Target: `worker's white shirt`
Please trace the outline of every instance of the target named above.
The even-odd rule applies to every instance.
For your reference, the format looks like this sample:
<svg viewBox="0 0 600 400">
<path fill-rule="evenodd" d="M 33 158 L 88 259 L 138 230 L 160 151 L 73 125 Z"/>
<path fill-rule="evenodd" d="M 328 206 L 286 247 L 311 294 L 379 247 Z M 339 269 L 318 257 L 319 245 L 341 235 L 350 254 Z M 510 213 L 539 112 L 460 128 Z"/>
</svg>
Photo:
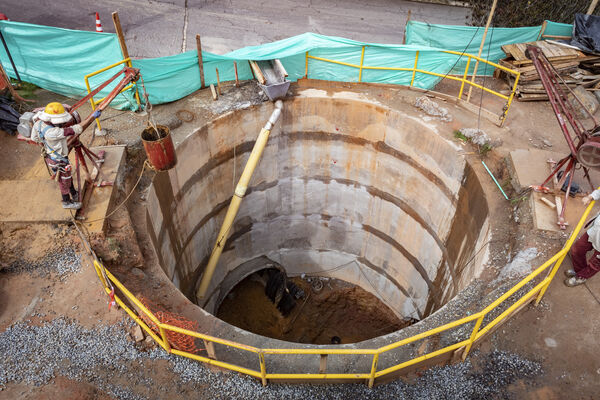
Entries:
<svg viewBox="0 0 600 400">
<path fill-rule="evenodd" d="M 591 226 L 587 231 L 589 238 L 588 240 L 596 251 L 600 251 L 600 215 L 598 215 Z M 592 198 L 597 201 L 600 200 L 600 190 L 594 190 L 591 194 Z"/>
<path fill-rule="evenodd" d="M 51 126 L 40 120 L 39 120 L 34 123 L 31 135 L 31 140 L 38 142 L 42 142 L 40 134 L 45 127 L 50 127 L 44 131 L 45 145 L 46 151 L 49 155 L 56 154 L 64 157 L 68 157 L 69 150 L 68 149 L 67 139 L 64 135 L 64 129 Z"/>
</svg>

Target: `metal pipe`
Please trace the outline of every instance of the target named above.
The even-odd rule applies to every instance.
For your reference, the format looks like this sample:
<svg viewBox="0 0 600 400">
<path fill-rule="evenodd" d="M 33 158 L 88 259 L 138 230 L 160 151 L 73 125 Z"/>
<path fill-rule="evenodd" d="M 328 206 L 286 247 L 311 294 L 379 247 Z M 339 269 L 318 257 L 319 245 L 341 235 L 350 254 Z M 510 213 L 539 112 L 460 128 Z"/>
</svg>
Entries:
<svg viewBox="0 0 600 400">
<path fill-rule="evenodd" d="M 0 29 L 0 38 L 2 42 L 9 59 L 15 74 L 20 84 L 22 81 L 15 65 L 11 54 L 8 48 L 7 44 L 1 31 Z"/>
<path fill-rule="evenodd" d="M 245 195 L 249 182 L 265 148 L 269 137 L 270 132 L 280 116 L 283 104 L 281 100 L 275 101 L 275 107 L 269 119 L 259 134 L 252 151 L 236 187 L 229 207 L 226 214 L 225 219 L 218 235 L 209 260 L 204 272 L 201 282 L 196 294 L 198 304 L 201 305 L 224 247 L 231 228 L 238 212 L 242 200 Z"/>
</svg>

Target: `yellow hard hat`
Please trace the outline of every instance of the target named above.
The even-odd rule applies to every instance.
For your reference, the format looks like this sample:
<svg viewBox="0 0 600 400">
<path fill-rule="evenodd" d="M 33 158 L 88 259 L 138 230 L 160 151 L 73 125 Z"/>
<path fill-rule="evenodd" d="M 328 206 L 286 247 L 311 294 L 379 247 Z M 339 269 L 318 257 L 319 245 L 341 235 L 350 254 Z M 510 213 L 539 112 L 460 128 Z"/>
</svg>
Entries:
<svg viewBox="0 0 600 400">
<path fill-rule="evenodd" d="M 42 121 L 47 122 L 54 124 L 59 124 L 69 122 L 73 117 L 67 112 L 62 104 L 57 102 L 51 102 L 45 107 L 44 111 L 40 113 L 39 117 Z"/>
</svg>

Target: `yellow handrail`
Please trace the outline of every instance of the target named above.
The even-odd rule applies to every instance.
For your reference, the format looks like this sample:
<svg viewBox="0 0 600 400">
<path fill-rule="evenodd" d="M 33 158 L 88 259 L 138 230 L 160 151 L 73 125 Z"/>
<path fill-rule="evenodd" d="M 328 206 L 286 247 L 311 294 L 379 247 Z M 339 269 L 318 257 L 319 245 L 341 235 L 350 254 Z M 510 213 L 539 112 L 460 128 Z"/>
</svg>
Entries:
<svg viewBox="0 0 600 400">
<path fill-rule="evenodd" d="M 84 76 L 86 87 L 88 94 L 92 93 L 91 92 L 91 88 L 89 82 L 89 78 L 99 74 L 122 64 L 126 64 L 130 68 L 132 67 L 131 58 L 125 58 L 125 59 L 110 65 L 88 74 Z M 136 88 L 135 97 L 139 108 L 141 103 L 137 89 L 137 83 L 132 83 L 122 89 L 119 93 L 122 93 L 130 89 L 135 86 Z M 91 96 L 90 101 L 92 110 L 96 110 L 96 105 L 102 102 L 106 98 L 104 97 L 98 100 L 94 100 L 93 96 Z M 98 130 L 101 130 L 100 122 L 98 118 L 95 119 L 97 126 Z"/>
<path fill-rule="evenodd" d="M 115 300 L 156 342 L 168 352 L 252 376 L 261 380 L 264 386 L 269 379 L 324 380 L 344 379 L 349 380 L 364 380 L 370 388 L 378 378 L 434 357 L 463 348 L 463 359 L 467 355 L 475 341 L 479 340 L 521 307 L 537 295 L 536 304 L 540 301 L 583 226 L 595 203 L 593 200 L 586 209 L 564 247 L 539 267 L 482 310 L 471 315 L 376 349 L 321 348 L 303 349 L 262 349 L 189 330 L 160 322 L 117 278 L 95 261 L 94 267 L 107 293 L 111 292 L 101 272 L 103 268 L 106 276 L 122 293 L 130 301 L 158 327 L 161 338 L 115 294 Z M 369 373 L 267 373 L 265 354 L 278 355 L 369 355 L 373 356 Z M 245 351 L 259 355 L 259 371 L 172 348 L 169 343 L 165 331 L 171 331 Z M 380 355 L 403 346 L 470 322 L 476 322 L 469 338 L 378 371 L 377 370 Z M 515 293 L 552 265 L 553 266 L 548 275 L 485 326 L 481 328 L 484 317 Z"/>
<path fill-rule="evenodd" d="M 502 126 L 512 103 L 520 76 L 520 72 L 511 69 L 477 56 L 465 53 L 447 50 L 440 50 L 440 52 L 455 55 L 462 57 L 467 57 L 467 63 L 462 77 L 453 76 L 448 74 L 442 74 L 417 68 L 419 56 L 419 50 L 415 51 L 414 65 L 412 68 L 392 67 L 372 66 L 364 65 L 365 53 L 366 46 L 361 46 L 361 56 L 359 65 L 310 55 L 307 51 L 305 55 L 305 77 L 308 77 L 309 59 L 336 64 L 359 69 L 358 82 L 362 82 L 362 70 L 412 71 L 410 87 L 414 86 L 416 75 L 418 73 L 440 77 L 451 80 L 461 82 L 460 89 L 457 98 L 462 101 L 462 96 L 465 84 L 475 87 L 500 98 L 506 100 L 502 113 L 499 116 L 500 126 Z M 471 59 L 487 64 L 514 76 L 515 80 L 512 87 L 511 92 L 508 96 L 471 81 L 467 77 Z"/>
</svg>

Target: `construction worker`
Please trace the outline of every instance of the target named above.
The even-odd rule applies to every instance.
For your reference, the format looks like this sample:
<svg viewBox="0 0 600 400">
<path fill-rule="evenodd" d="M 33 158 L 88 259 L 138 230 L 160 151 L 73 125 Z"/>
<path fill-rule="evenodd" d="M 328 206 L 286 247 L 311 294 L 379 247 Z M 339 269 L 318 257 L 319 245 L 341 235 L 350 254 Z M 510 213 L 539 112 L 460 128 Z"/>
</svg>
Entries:
<svg viewBox="0 0 600 400">
<path fill-rule="evenodd" d="M 72 167 L 68 158 L 69 150 L 67 138 L 71 136 L 81 134 L 83 129 L 79 124 L 68 126 L 73 120 L 72 115 L 66 111 L 63 105 L 57 102 L 52 102 L 47 105 L 44 110 L 37 113 L 33 118 L 34 122 L 30 139 L 43 144 L 45 161 L 47 165 L 57 179 L 62 197 L 62 207 L 66 209 L 77 209 L 81 208 L 81 204 L 78 193 L 74 187 L 71 173 Z"/>
<path fill-rule="evenodd" d="M 600 271 L 600 219 L 598 215 L 586 224 L 587 231 L 574 243 L 571 249 L 571 256 L 573 268 L 566 271 L 567 278 L 564 282 L 567 286 L 571 287 L 583 284 L 588 279 Z M 600 190 L 594 190 L 591 194 L 582 198 L 583 205 L 587 205 L 593 200 L 597 201 L 600 200 Z M 587 253 L 593 250 L 593 253 L 588 262 Z"/>
</svg>

